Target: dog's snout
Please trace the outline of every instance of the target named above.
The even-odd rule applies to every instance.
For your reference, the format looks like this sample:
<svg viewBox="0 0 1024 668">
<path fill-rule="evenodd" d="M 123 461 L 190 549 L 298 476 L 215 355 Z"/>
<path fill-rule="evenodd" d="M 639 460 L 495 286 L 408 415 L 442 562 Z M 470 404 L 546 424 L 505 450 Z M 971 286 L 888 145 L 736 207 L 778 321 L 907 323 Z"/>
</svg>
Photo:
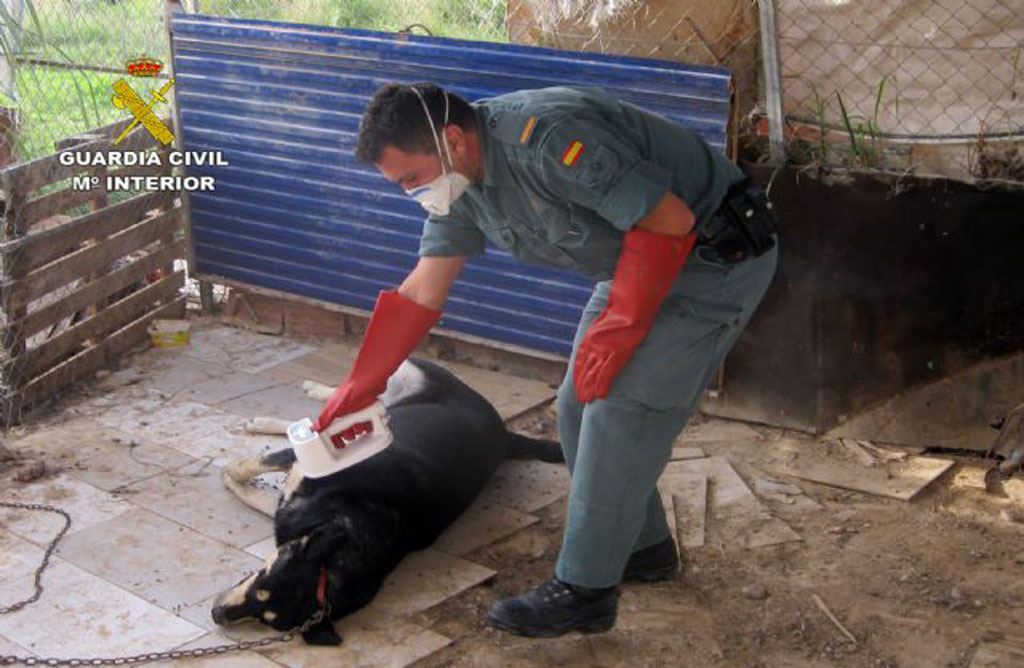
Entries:
<svg viewBox="0 0 1024 668">
<path fill-rule="evenodd" d="M 224 624 L 226 621 L 225 607 L 221 606 L 215 604 L 211 610 L 211 615 L 212 619 L 215 624 L 220 625 Z"/>
</svg>

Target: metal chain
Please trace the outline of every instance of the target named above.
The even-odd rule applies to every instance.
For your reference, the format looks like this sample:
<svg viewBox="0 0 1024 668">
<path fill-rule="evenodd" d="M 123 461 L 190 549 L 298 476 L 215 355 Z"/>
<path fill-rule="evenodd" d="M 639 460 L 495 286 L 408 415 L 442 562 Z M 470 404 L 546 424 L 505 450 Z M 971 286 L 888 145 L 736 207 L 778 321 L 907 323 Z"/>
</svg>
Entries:
<svg viewBox="0 0 1024 668">
<path fill-rule="evenodd" d="M 241 641 L 205 648 L 145 653 L 132 656 L 112 658 L 42 658 L 0 654 L 0 665 L 55 666 L 122 666 L 140 664 L 165 659 L 194 658 L 245 650 L 277 643 L 289 642 L 322 621 L 329 612 L 329 605 L 316 612 L 296 630 L 254 640 Z M 51 512 L 61 515 L 64 519 L 64 525 L 47 546 L 41 563 L 34 573 L 34 594 L 27 599 L 0 608 L 0 614 L 12 613 L 38 600 L 43 592 L 41 577 L 57 544 L 71 525 L 70 515 L 62 509 L 47 505 L 11 502 L 0 502 L 0 507 Z"/>
</svg>

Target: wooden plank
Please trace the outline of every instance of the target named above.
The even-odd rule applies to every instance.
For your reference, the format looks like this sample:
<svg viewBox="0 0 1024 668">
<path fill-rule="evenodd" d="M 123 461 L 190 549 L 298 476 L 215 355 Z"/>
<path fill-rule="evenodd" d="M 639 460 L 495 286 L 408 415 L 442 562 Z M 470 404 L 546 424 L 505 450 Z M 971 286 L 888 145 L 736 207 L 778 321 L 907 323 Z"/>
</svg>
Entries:
<svg viewBox="0 0 1024 668">
<path fill-rule="evenodd" d="M 27 194 L 35 191 L 47 185 L 67 179 L 90 168 L 85 166 L 73 165 L 61 165 L 58 154 L 51 154 L 28 162 L 16 164 L 0 171 L 0 189 L 10 192 L 16 188 Z M 75 146 L 72 150 L 80 152 L 99 153 L 107 153 L 111 151 L 139 151 L 153 146 L 158 143 L 145 127 L 140 124 L 119 144 L 115 145 L 107 137 Z"/>
<path fill-rule="evenodd" d="M 863 465 L 869 467 L 875 467 L 878 463 L 878 459 L 854 440 L 841 438 L 839 441 L 841 445 Z"/>
<path fill-rule="evenodd" d="M 108 265 L 115 260 L 170 235 L 180 228 L 182 219 L 178 208 L 164 214 L 135 224 L 121 232 L 105 239 L 102 243 L 82 249 L 32 272 L 11 288 L 19 291 L 11 295 L 11 306 L 24 306 L 27 302 L 37 298 L 87 274 L 92 267 Z"/>
<path fill-rule="evenodd" d="M 166 263 L 185 256 L 184 239 L 170 241 L 155 251 L 99 279 L 84 286 L 60 300 L 28 314 L 20 324 L 22 331 L 26 337 L 55 324 L 101 299 L 124 289 Z"/>
<path fill-rule="evenodd" d="M 904 462 L 888 462 L 881 466 L 871 469 L 846 465 L 836 462 L 794 460 L 775 472 L 835 487 L 903 500 L 910 500 L 954 465 L 954 461 L 929 457 L 913 457 Z"/>
<path fill-rule="evenodd" d="M 5 264 L 18 270 L 26 272 L 53 261 L 73 250 L 88 239 L 109 237 L 142 219 L 146 212 L 172 204 L 176 193 L 167 191 L 158 191 L 131 198 L 100 210 L 89 213 L 57 227 L 0 244 L 0 251 L 3 255 Z"/>
<path fill-rule="evenodd" d="M 706 457 L 705 454 L 701 448 L 695 447 L 690 447 L 678 445 L 674 447 L 670 456 L 670 461 L 674 461 Z"/>
<path fill-rule="evenodd" d="M 1024 641 L 1020 644 L 1009 642 L 989 642 L 980 644 L 969 667 L 971 668 L 1024 668 Z"/>
<path fill-rule="evenodd" d="M 133 320 L 155 302 L 167 302 L 184 286 L 184 272 L 178 272 L 150 285 L 116 302 L 83 321 L 69 328 L 40 346 L 25 353 L 22 360 L 13 360 L 21 364 L 22 372 L 34 376 L 45 370 L 47 366 L 69 353 L 88 339 L 99 337 L 119 328 L 124 322 Z"/>
<path fill-rule="evenodd" d="M 71 208 L 83 205 L 90 200 L 91 194 L 88 190 L 77 190 L 69 187 L 29 201 L 22 208 L 22 215 L 25 220 L 28 229 L 42 221 L 55 215 L 62 213 Z"/>
<path fill-rule="evenodd" d="M 126 352 L 148 338 L 147 327 L 152 320 L 158 318 L 176 318 L 184 315 L 187 298 L 183 296 L 173 302 L 160 307 L 146 314 L 100 341 L 95 345 L 64 362 L 31 381 L 25 388 L 22 396 L 24 404 L 31 404 L 50 396 L 55 392 L 101 368 L 118 356 Z"/>
</svg>

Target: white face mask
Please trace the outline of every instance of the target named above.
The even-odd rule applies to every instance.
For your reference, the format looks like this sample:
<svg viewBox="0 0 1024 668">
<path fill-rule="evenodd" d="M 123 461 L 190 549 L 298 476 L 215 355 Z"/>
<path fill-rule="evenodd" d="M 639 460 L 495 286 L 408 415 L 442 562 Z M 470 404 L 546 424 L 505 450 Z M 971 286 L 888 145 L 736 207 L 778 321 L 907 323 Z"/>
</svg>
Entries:
<svg viewBox="0 0 1024 668">
<path fill-rule="evenodd" d="M 411 190 L 405 190 L 406 194 L 416 200 L 431 214 L 442 216 L 449 213 L 451 204 L 455 202 L 470 184 L 468 179 L 463 175 L 453 170 L 449 172 L 441 147 L 441 143 L 424 99 L 421 94 L 416 88 L 412 87 L 413 92 L 418 96 L 425 110 L 440 158 L 443 172 L 437 178 L 425 184 Z M 445 92 L 445 113 L 441 136 L 444 142 L 444 151 L 451 155 L 450 149 L 443 131 L 448 123 L 449 112 L 448 97 Z"/>
</svg>

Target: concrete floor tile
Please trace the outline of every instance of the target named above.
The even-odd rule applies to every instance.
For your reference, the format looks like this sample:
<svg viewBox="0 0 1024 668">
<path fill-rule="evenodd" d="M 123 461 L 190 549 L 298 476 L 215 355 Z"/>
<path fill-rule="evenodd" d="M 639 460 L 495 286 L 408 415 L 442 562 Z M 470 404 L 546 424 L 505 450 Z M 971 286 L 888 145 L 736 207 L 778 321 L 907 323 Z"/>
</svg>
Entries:
<svg viewBox="0 0 1024 668">
<path fill-rule="evenodd" d="M 129 366 L 114 372 L 100 383 L 98 387 L 116 392 L 127 387 L 135 386 L 159 391 L 166 394 L 173 395 L 188 387 L 223 376 L 233 371 L 226 365 L 190 356 L 177 349 L 153 348 L 132 358 Z"/>
<path fill-rule="evenodd" d="M 33 572 L 39 566 L 45 553 L 42 548 L 28 541 L 0 528 L 0 586 Z M 9 605 L 11 602 L 0 602 L 0 606 Z"/>
<path fill-rule="evenodd" d="M 541 381 L 521 378 L 511 375 L 455 362 L 431 360 L 449 370 L 463 382 L 482 395 L 492 404 L 503 419 L 509 419 L 553 399 L 556 393 L 556 389 Z"/>
<path fill-rule="evenodd" d="M 137 509 L 106 522 L 75 533 L 59 545 L 58 553 L 63 559 L 170 611 L 197 603 L 235 584 L 247 573 L 258 568 L 262 562 L 254 557 L 148 511 Z"/>
<path fill-rule="evenodd" d="M 539 520 L 536 516 L 521 512 L 511 507 L 477 501 L 437 538 L 431 548 L 457 556 L 461 556 L 501 539 L 514 532 L 531 525 Z"/>
<path fill-rule="evenodd" d="M 149 443 L 118 430 L 104 426 L 93 418 L 80 418 L 38 431 L 31 435 L 8 443 L 20 451 L 35 450 L 50 463 L 68 470 L 72 477 L 104 490 L 109 491 L 167 470 L 180 468 L 194 459 L 176 450 Z"/>
<path fill-rule="evenodd" d="M 46 589 L 40 600 L 15 613 L 0 616 L 0 635 L 42 657 L 67 658 L 125 656 L 170 649 L 203 635 L 202 629 L 126 591 L 67 562 L 57 560 L 47 571 L 44 577 Z M 0 586 L 0 600 L 9 600 L 7 592 L 19 586 L 20 580 Z"/>
<path fill-rule="evenodd" d="M 273 524 L 270 518 L 246 506 L 225 487 L 220 479 L 220 469 L 214 466 L 208 466 L 196 472 L 190 472 L 190 467 L 166 474 L 162 474 L 125 488 L 124 492 L 134 505 L 144 508 L 240 550 L 273 534 Z"/>
<path fill-rule="evenodd" d="M 273 554 L 276 554 L 276 539 L 271 535 L 270 537 L 248 546 L 245 551 L 259 559 L 264 560 Z"/>
<path fill-rule="evenodd" d="M 336 386 L 342 381 L 349 371 L 358 351 L 358 343 L 336 343 L 323 346 L 308 354 L 262 371 L 262 375 L 278 379 L 301 387 L 303 381 L 310 380 L 330 386 Z"/>
<path fill-rule="evenodd" d="M 113 518 L 132 509 L 132 505 L 102 490 L 72 478 L 64 474 L 55 477 L 4 490 L 4 501 L 10 501 L 51 505 L 63 509 L 71 515 L 72 523 L 68 535 Z M 49 512 L 0 508 L 0 526 L 13 533 L 38 545 L 47 545 L 65 523 L 59 515 Z"/>
<path fill-rule="evenodd" d="M 357 666 L 361 668 L 404 668 L 424 658 L 450 644 L 451 639 L 406 621 L 366 609 L 339 621 L 335 626 L 344 641 L 338 647 L 315 647 L 298 640 L 286 645 L 273 645 L 259 652 L 290 668 L 319 668 L 326 665 L 341 666 Z"/>
<path fill-rule="evenodd" d="M 190 345 L 180 350 L 186 355 L 203 360 L 222 364 L 237 370 L 252 373 L 257 373 L 315 351 L 316 347 L 275 336 L 263 335 L 228 327 L 216 327 L 210 329 L 193 332 Z"/>
<path fill-rule="evenodd" d="M 309 398 L 299 386 L 287 384 L 280 384 L 269 388 L 216 404 L 217 408 L 249 419 L 255 416 L 264 416 L 280 418 L 290 421 L 296 421 L 306 417 L 315 419 L 323 408 L 323 403 Z"/>
<path fill-rule="evenodd" d="M 281 664 L 275 662 L 253 651 L 233 651 L 215 654 L 205 657 L 201 657 L 153 662 L 145 665 L 151 668 L 281 668 Z M 208 634 L 179 648 L 185 650 L 205 648 L 232 643 L 231 641 L 219 636 Z"/>
<path fill-rule="evenodd" d="M 410 614 L 427 609 L 453 596 L 494 576 L 496 572 L 484 566 L 429 548 L 408 554 L 395 570 L 386 579 L 381 589 L 368 608 L 376 613 L 381 612 L 397 616 Z"/>
<path fill-rule="evenodd" d="M 219 403 L 240 397 L 281 384 L 282 381 L 256 374 L 233 370 L 226 374 L 203 382 L 197 383 L 181 390 L 175 395 L 174 400 L 182 402 L 197 402 L 212 406 Z"/>
<path fill-rule="evenodd" d="M 477 502 L 510 507 L 525 513 L 532 513 L 569 493 L 569 474 L 564 464 L 553 464 L 535 461 L 508 460 L 502 463 L 479 497 Z"/>
<path fill-rule="evenodd" d="M 35 658 L 37 655 L 3 637 L 0 637 L 0 655 L 13 656 L 25 658 Z"/>
<path fill-rule="evenodd" d="M 131 407 L 118 429 L 137 439 L 176 450 L 197 459 L 206 459 L 218 467 L 235 458 L 259 455 L 281 447 L 287 447 L 287 440 L 284 436 L 251 435 L 244 432 L 245 418 L 201 403 L 191 402 L 178 403 L 164 402 L 142 414 L 137 406 Z"/>
<path fill-rule="evenodd" d="M 687 426 L 676 443 L 681 444 L 688 444 L 715 441 L 742 441 L 759 440 L 763 437 L 753 428 L 742 422 L 711 418 L 702 422 Z"/>
</svg>

